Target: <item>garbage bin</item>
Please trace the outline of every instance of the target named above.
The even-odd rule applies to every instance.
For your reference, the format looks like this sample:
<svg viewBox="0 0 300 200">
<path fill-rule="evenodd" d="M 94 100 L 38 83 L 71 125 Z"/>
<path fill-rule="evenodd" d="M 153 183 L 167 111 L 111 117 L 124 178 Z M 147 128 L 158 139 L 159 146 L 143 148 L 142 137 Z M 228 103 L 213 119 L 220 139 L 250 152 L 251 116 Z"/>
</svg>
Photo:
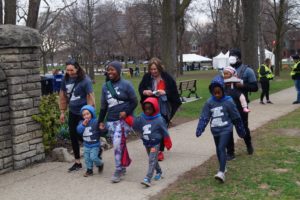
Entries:
<svg viewBox="0 0 300 200">
<path fill-rule="evenodd" d="M 54 80 L 53 76 L 41 76 L 41 87 L 42 95 L 48 95 L 53 93 L 53 80 Z"/>
<path fill-rule="evenodd" d="M 63 79 L 64 75 L 62 74 L 56 74 L 55 76 L 54 74 L 53 85 L 53 91 L 55 92 L 59 92 L 61 85 L 61 83 Z"/>
</svg>

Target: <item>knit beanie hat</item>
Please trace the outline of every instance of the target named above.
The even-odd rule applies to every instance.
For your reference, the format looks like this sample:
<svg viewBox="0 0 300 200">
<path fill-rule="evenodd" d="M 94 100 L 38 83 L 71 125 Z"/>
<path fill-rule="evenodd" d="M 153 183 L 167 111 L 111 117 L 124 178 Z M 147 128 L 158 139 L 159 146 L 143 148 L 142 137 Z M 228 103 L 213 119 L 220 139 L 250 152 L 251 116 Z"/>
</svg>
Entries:
<svg viewBox="0 0 300 200">
<path fill-rule="evenodd" d="M 228 66 L 226 67 L 225 67 L 223 71 L 227 71 L 231 73 L 231 75 L 234 75 L 232 76 L 236 75 L 236 72 L 235 68 L 231 67 L 232 66 Z"/>
<path fill-rule="evenodd" d="M 109 63 L 108 66 L 108 67 L 111 66 L 115 68 L 119 75 L 121 74 L 122 64 L 118 61 L 113 61 Z"/>
<path fill-rule="evenodd" d="M 231 49 L 229 53 L 229 56 L 235 56 L 240 59 L 241 59 L 241 53 L 240 49 L 234 48 L 236 49 Z"/>
</svg>

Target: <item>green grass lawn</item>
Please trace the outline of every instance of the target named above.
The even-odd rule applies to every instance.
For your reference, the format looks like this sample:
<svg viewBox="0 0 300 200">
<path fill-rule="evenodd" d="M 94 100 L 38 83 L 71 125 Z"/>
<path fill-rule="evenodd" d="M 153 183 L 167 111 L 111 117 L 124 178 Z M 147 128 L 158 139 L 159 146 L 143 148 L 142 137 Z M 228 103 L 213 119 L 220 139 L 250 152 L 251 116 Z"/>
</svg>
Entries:
<svg viewBox="0 0 300 200">
<path fill-rule="evenodd" d="M 182 176 L 173 184 L 160 194 L 151 199 L 173 200 L 184 199 L 188 200 L 209 199 L 238 199 L 247 199 L 251 200 L 256 199 L 300 199 L 300 131 L 299 133 L 300 125 L 300 109 L 273 121 L 253 132 L 253 140 L 255 144 L 255 153 L 252 157 L 241 153 L 237 160 L 231 161 L 228 165 L 228 170 L 225 184 L 221 184 L 212 178 L 216 171 L 217 161 L 215 156 L 202 165 L 193 169 Z M 246 151 L 243 141 L 239 141 L 237 147 L 237 153 Z"/>
<path fill-rule="evenodd" d="M 209 98 L 210 94 L 208 90 L 208 86 L 211 80 L 214 76 L 218 74 L 218 72 L 213 70 L 207 71 L 193 71 L 185 72 L 183 76 L 177 78 L 177 82 L 184 80 L 197 79 L 197 91 L 198 95 L 202 97 L 202 99 L 194 102 L 186 103 L 181 106 L 179 110 L 181 112 L 177 112 L 175 118 L 186 118 L 192 120 L 198 118 L 201 109 L 207 98 Z M 281 72 L 281 77 L 276 77 L 271 83 L 271 87 L 270 92 L 273 93 L 281 90 L 288 87 L 293 86 L 293 82 L 290 77 L 288 69 Z M 97 112 L 99 112 L 100 106 L 100 102 L 101 88 L 104 81 L 104 76 L 96 76 L 96 84 L 94 84 L 94 88 L 95 92 Z M 142 73 L 140 77 L 135 77 L 131 78 L 125 77 L 124 78 L 132 82 L 138 97 L 139 98 L 138 90 L 138 86 L 142 77 Z M 250 94 L 250 99 L 256 99 L 260 97 L 260 92 Z M 138 114 L 142 111 L 139 105 L 135 113 Z M 187 96 L 188 92 L 184 92 L 184 96 Z M 251 108 L 251 103 L 250 106 Z"/>
</svg>

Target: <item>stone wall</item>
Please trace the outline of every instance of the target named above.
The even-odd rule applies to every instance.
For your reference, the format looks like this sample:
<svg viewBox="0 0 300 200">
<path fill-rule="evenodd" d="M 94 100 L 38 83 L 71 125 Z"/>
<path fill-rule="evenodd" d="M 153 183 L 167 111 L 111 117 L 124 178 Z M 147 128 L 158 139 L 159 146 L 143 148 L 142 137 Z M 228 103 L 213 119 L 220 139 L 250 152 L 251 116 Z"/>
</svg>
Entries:
<svg viewBox="0 0 300 200">
<path fill-rule="evenodd" d="M 42 134 L 40 125 L 32 119 L 32 115 L 40 113 L 38 109 L 41 94 L 39 61 L 40 57 L 40 52 L 39 47 L 41 43 L 39 33 L 35 30 L 23 26 L 3 25 L 0 28 L 0 174 L 13 169 L 20 169 L 36 161 L 45 159 L 44 148 L 42 142 Z"/>
</svg>

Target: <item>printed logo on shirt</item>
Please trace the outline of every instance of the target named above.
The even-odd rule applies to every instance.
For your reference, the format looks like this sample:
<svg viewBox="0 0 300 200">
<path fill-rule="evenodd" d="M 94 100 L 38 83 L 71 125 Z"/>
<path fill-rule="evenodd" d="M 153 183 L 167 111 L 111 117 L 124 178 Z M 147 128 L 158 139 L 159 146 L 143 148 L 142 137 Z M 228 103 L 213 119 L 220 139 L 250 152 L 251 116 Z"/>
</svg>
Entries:
<svg viewBox="0 0 300 200">
<path fill-rule="evenodd" d="M 118 100 L 112 97 L 112 96 L 109 90 L 107 92 L 107 98 L 108 106 L 109 108 L 114 106 L 119 105 L 124 103 L 124 101 Z M 119 95 L 120 95 L 119 87 L 116 87 L 114 88 L 118 96 Z"/>
<path fill-rule="evenodd" d="M 224 113 L 222 112 L 223 108 L 223 106 L 219 106 L 221 107 L 216 107 L 211 109 L 212 115 L 211 127 L 220 127 L 224 126 L 228 124 L 228 121 L 223 122 L 222 120 L 222 116 L 224 116 Z"/>
<path fill-rule="evenodd" d="M 70 99 L 70 101 L 74 101 L 80 99 L 80 96 L 75 96 L 75 92 L 76 88 L 73 89 L 74 85 L 75 85 L 73 82 L 72 84 L 68 84 L 66 85 L 67 93 L 67 94 Z M 73 90 L 73 92 L 71 91 Z M 72 95 L 71 93 L 72 92 Z"/>
<path fill-rule="evenodd" d="M 86 127 L 83 134 L 83 140 L 87 142 L 95 141 L 97 140 L 92 140 L 91 137 L 93 135 L 92 131 L 92 127 Z"/>
<path fill-rule="evenodd" d="M 146 124 L 148 125 L 143 126 L 143 139 L 148 140 L 150 139 L 149 136 L 151 133 L 151 124 Z"/>
</svg>

